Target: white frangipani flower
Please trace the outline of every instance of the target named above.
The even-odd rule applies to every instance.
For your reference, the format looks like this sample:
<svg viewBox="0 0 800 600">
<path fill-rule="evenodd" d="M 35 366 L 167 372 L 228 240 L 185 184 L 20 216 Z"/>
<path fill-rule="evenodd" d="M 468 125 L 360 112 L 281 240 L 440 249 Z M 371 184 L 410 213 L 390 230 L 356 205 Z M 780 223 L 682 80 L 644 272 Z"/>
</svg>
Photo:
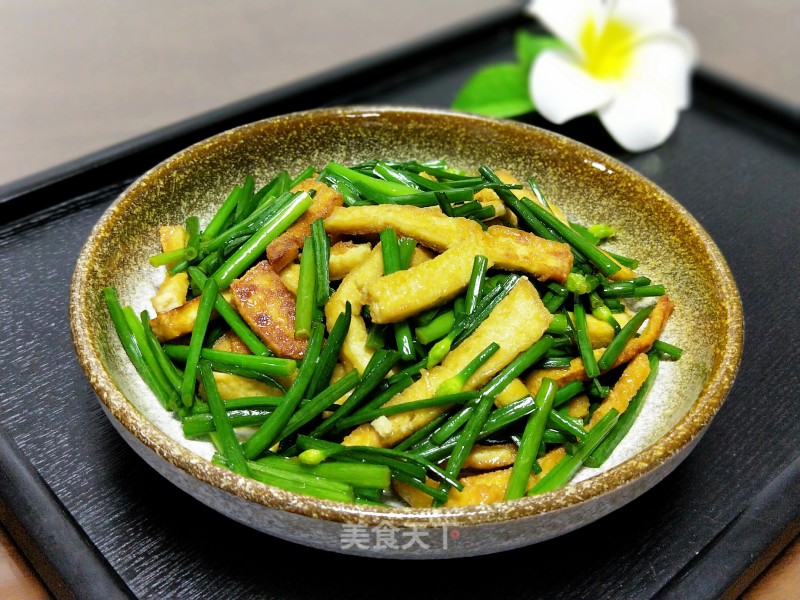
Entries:
<svg viewBox="0 0 800 600">
<path fill-rule="evenodd" d="M 679 111 L 688 107 L 690 100 L 690 76 L 695 57 L 694 43 L 686 32 L 676 27 L 674 6 L 671 0 L 531 0 L 526 9 L 566 45 L 565 49 L 549 49 L 541 52 L 532 64 L 529 82 L 531 96 L 537 111 L 553 123 L 560 124 L 581 115 L 596 112 L 607 131 L 624 148 L 631 151 L 642 151 L 655 147 L 667 139 L 676 126 Z"/>
</svg>

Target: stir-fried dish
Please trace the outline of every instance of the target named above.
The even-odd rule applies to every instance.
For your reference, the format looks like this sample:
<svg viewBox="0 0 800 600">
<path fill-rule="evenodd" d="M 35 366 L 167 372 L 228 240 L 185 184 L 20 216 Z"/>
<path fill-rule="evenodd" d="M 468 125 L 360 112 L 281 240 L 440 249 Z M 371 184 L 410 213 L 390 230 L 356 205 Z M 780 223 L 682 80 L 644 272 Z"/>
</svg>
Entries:
<svg viewBox="0 0 800 600">
<path fill-rule="evenodd" d="M 113 287 L 103 290 L 111 317 L 128 356 L 157 399 L 181 421 L 186 438 L 209 438 L 217 449 L 213 462 L 266 484 L 331 500 L 376 504 L 404 502 L 413 507 L 476 505 L 548 492 L 566 485 L 581 467 L 600 467 L 632 427 L 655 380 L 660 359 L 679 359 L 682 350 L 659 340 L 674 307 L 662 286 L 637 273 L 638 261 L 604 250 L 603 241 L 617 233 L 605 224 L 574 224 L 531 180 L 524 186 L 508 172 L 483 166 L 471 174 L 439 162 L 372 161 L 349 167 L 332 162 L 319 172 L 310 167 L 293 179 L 285 170 L 258 190 L 251 176 L 235 187 L 203 229 L 197 216 L 159 229 L 163 252 L 150 258 L 153 266 L 167 270 L 148 313 L 121 306 Z"/>
</svg>

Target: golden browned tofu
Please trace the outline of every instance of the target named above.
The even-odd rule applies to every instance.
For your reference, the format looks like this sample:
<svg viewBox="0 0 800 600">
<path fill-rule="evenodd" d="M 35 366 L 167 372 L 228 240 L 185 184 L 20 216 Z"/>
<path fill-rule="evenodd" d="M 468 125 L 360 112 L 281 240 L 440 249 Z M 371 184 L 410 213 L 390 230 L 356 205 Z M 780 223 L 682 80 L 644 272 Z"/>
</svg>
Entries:
<svg viewBox="0 0 800 600">
<path fill-rule="evenodd" d="M 586 314 L 587 331 L 589 339 L 593 348 L 604 348 L 613 340 L 615 333 L 614 328 L 606 322 L 596 318 L 590 314 Z M 633 314 L 627 311 L 622 313 L 614 313 L 613 317 L 622 328 L 630 319 Z M 574 316 L 572 312 L 568 312 L 569 317 L 574 324 Z"/>
<path fill-rule="evenodd" d="M 291 263 L 279 272 L 279 275 L 284 284 L 289 291 L 296 296 L 299 283 L 300 264 L 296 263 Z"/>
<path fill-rule="evenodd" d="M 342 279 L 354 269 L 364 262 L 369 256 L 372 249 L 370 243 L 356 243 L 349 241 L 342 241 L 332 245 L 330 250 L 329 271 L 330 279 L 334 281 Z"/>
<path fill-rule="evenodd" d="M 515 378 L 510 382 L 508 386 L 497 395 L 495 399 L 495 406 L 500 407 L 504 406 L 529 395 L 528 389 L 520 378 Z"/>
<path fill-rule="evenodd" d="M 362 289 L 370 283 L 383 275 L 383 260 L 379 243 L 371 252 L 367 259 L 354 269 L 345 277 L 329 299 L 325 307 L 326 319 L 328 330 L 332 329 L 337 317 L 344 312 L 346 303 L 350 302 L 353 314 L 359 314 L 365 300 L 365 295 Z"/>
<path fill-rule="evenodd" d="M 375 352 L 366 346 L 367 336 L 367 329 L 364 321 L 360 314 L 366 299 L 366 287 L 373 281 L 383 276 L 383 261 L 381 247 L 379 243 L 363 262 L 345 276 L 337 289 L 331 296 L 325 306 L 326 325 L 329 331 L 332 329 L 338 316 L 344 312 L 348 301 L 351 305 L 351 323 L 342 348 L 341 357 L 349 366 L 356 369 L 361 374 Z M 425 249 L 416 248 L 412 260 L 413 267 L 430 259 Z"/>
<path fill-rule="evenodd" d="M 590 429 L 610 410 L 614 408 L 621 414 L 626 411 L 631 400 L 647 378 L 650 373 L 650 365 L 646 353 L 641 353 L 628 363 L 620 377 L 608 395 L 597 408 L 593 414 L 586 428 Z"/>
<path fill-rule="evenodd" d="M 391 323 L 400 321 L 433 307 L 446 303 L 463 291 L 469 283 L 475 257 L 482 253 L 480 244 L 472 244 L 470 240 L 455 245 L 433 259 L 406 270 L 402 270 L 379 278 L 371 282 L 366 288 L 366 294 L 373 322 L 378 323 Z M 491 268 L 492 262 L 487 266 Z"/>
<path fill-rule="evenodd" d="M 479 202 L 485 207 L 490 206 L 495 209 L 494 219 L 499 219 L 513 226 L 517 226 L 517 221 L 516 216 L 506 206 L 494 190 L 486 188 L 474 194 L 474 199 Z"/>
<path fill-rule="evenodd" d="M 648 351 L 661 334 L 674 307 L 672 301 L 666 296 L 662 296 L 656 304 L 648 319 L 647 324 L 639 337 L 635 337 L 628 341 L 619 356 L 609 368 L 612 369 L 630 361 L 637 355 Z M 538 391 L 543 378 L 548 377 L 554 380 L 558 385 L 562 386 L 575 380 L 584 381 L 588 380 L 581 358 L 575 358 L 571 362 L 569 367 L 558 369 L 538 369 L 531 372 L 525 380 L 525 384 L 531 395 L 535 395 Z M 606 348 L 600 348 L 593 351 L 595 358 L 600 359 Z"/>
<path fill-rule="evenodd" d="M 188 241 L 188 234 L 184 227 L 180 225 L 174 225 L 170 226 L 161 226 L 159 229 L 159 236 L 163 252 L 167 252 L 179 249 L 185 247 Z M 167 267 L 172 267 L 176 263 L 170 263 Z"/>
<path fill-rule="evenodd" d="M 484 245 L 489 248 L 487 255 L 492 259 L 498 268 L 529 273 L 541 281 L 554 280 L 561 283 L 565 282 L 573 263 L 573 256 L 569 245 L 544 239 L 522 230 L 501 226 L 490 226 L 484 236 Z"/>
<path fill-rule="evenodd" d="M 493 341 L 500 345 L 499 350 L 471 376 L 464 386 L 465 390 L 477 389 L 541 337 L 551 321 L 552 316 L 543 305 L 534 286 L 524 277 L 497 306 L 478 328 L 461 344 L 450 352 L 440 364 L 429 370 L 423 370 L 420 379 L 383 405 L 388 406 L 432 397 L 441 383 L 457 373 L 482 350 Z M 411 411 L 390 416 L 391 430 L 382 435 L 370 424 L 361 425 L 348 435 L 342 442 L 347 445 L 364 445 L 384 447 L 391 447 L 438 416 L 444 410 L 441 406 Z"/>
<path fill-rule="evenodd" d="M 469 506 L 503 501 L 513 468 L 509 467 L 503 469 L 473 476 L 465 477 L 461 480 L 464 485 L 463 491 L 451 490 L 446 506 Z M 567 453 L 560 447 L 550 451 L 538 461 L 542 471 L 538 474 L 531 473 L 526 488 L 528 490 L 554 467 Z"/>
<path fill-rule="evenodd" d="M 630 280 L 636 278 L 637 273 L 631 269 L 621 264 L 601 248 L 600 247 L 600 251 L 604 254 L 611 260 L 619 266 L 620 266 L 620 270 L 615 273 L 608 278 L 614 281 L 619 281 Z"/>
<path fill-rule="evenodd" d="M 489 472 L 460 478 L 460 482 L 464 485 L 462 492 L 451 488 L 448 494 L 448 500 L 445 504 L 446 507 L 455 506 L 472 506 L 499 502 L 504 500 L 506 489 L 513 469 L 509 467 Z M 411 506 L 417 508 L 431 507 L 431 497 L 406 483 L 393 481 L 393 489 Z M 530 475 L 526 489 L 529 489 L 556 465 L 566 454 L 563 448 L 559 447 L 549 452 L 537 461 L 542 469 L 542 473 Z M 438 485 L 428 478 L 427 483 L 434 487 Z"/>
<path fill-rule="evenodd" d="M 357 370 L 361 376 L 366 368 L 375 351 L 367 346 L 368 332 L 364 319 L 359 315 L 352 315 L 350 326 L 343 344 L 340 356 L 346 365 Z"/>
<path fill-rule="evenodd" d="M 282 396 L 283 392 L 279 389 L 257 380 L 227 373 L 215 372 L 213 374 L 220 396 L 222 400 L 229 400 L 237 398 L 263 396 Z"/>
<path fill-rule="evenodd" d="M 424 178 L 434 182 L 438 182 L 438 179 L 433 175 L 429 173 L 423 171 L 419 173 L 420 176 Z"/>
<path fill-rule="evenodd" d="M 185 304 L 189 286 L 188 276 L 185 272 L 171 275 L 167 272 L 164 280 L 160 286 L 156 295 L 151 298 L 151 303 L 157 314 L 166 312 Z M 163 253 L 185 247 L 189 237 L 183 226 L 178 225 L 174 226 L 163 226 L 158 229 Z M 170 263 L 167 268 L 171 267 L 176 263 Z"/>
<path fill-rule="evenodd" d="M 674 304 L 669 297 L 665 295 L 659 298 L 653 310 L 648 317 L 647 323 L 640 336 L 632 339 L 627 343 L 620 355 L 614 362 L 611 368 L 614 368 L 631 360 L 638 354 L 649 351 L 652 345 L 660 336 L 663 331 L 666 324 L 674 309 Z"/>
<path fill-rule="evenodd" d="M 189 287 L 189 281 L 187 272 L 183 272 L 172 275 L 167 273 L 155 296 L 151 297 L 151 303 L 157 314 L 164 313 L 181 306 L 185 305 Z"/>
<path fill-rule="evenodd" d="M 442 252 L 463 239 L 474 234 L 480 235 L 482 230 L 479 224 L 469 219 L 448 217 L 441 212 L 412 206 L 398 205 L 376 205 L 370 206 L 339 207 L 335 209 L 325 221 L 326 232 L 338 234 L 375 234 L 389 227 L 393 228 L 399 237 L 410 237 L 431 249 Z"/>
<path fill-rule="evenodd" d="M 552 279 L 563 282 L 570 270 L 573 258 L 568 245 L 542 239 L 532 234 L 500 226 L 490 227 L 488 232 L 483 232 L 479 224 L 469 219 L 448 217 L 439 211 L 404 205 L 375 205 L 377 206 L 338 207 L 325 222 L 326 230 L 331 233 L 352 234 L 375 234 L 388 227 L 393 228 L 399 235 L 412 238 L 432 249 L 442 252 L 460 243 L 480 243 L 483 253 L 499 268 L 527 273 L 541 280 Z"/>
<path fill-rule="evenodd" d="M 341 280 L 351 271 L 361 264 L 369 257 L 371 250 L 371 245 L 367 243 L 358 244 L 347 241 L 335 243 L 331 248 L 329 267 L 329 276 L 332 281 Z M 296 295 L 299 282 L 300 264 L 293 261 L 279 272 L 280 277 L 289 290 Z"/>
<path fill-rule="evenodd" d="M 292 192 L 316 190 L 316 194 L 310 207 L 297 221 L 267 247 L 267 257 L 276 272 L 281 270 L 295 259 L 298 255 L 306 237 L 311 234 L 311 224 L 319 218 L 324 218 L 331 214 L 335 207 L 342 205 L 343 199 L 339 193 L 325 184 L 314 179 L 307 179 L 293 188 Z"/>
<path fill-rule="evenodd" d="M 166 312 L 159 314 L 154 318 L 150 320 L 150 327 L 160 342 L 164 342 L 169 341 L 190 333 L 193 330 L 196 319 L 197 313 L 201 297 L 198 297 L 178 307 Z M 227 301 L 231 301 L 232 295 L 228 290 L 221 294 Z M 212 319 L 218 316 L 215 310 L 212 313 Z"/>
<path fill-rule="evenodd" d="M 331 296 L 325 306 L 326 325 L 328 330 L 332 329 L 339 315 L 345 312 L 347 302 L 351 303 L 351 323 L 342 348 L 342 359 L 361 374 L 374 353 L 372 349 L 366 347 L 367 333 L 366 325 L 360 314 L 365 299 L 362 287 L 383 275 L 383 262 L 380 245 L 376 245 L 366 260 L 348 274 L 342 281 L 337 289 Z"/>
<path fill-rule="evenodd" d="M 463 466 L 464 469 L 485 470 L 492 470 L 513 465 L 517 452 L 517 446 L 511 442 L 506 444 L 486 445 L 475 444 L 466 459 Z"/>
<path fill-rule="evenodd" d="M 234 306 L 245 321 L 273 352 L 278 356 L 299 359 L 305 355 L 308 341 L 294 336 L 296 303 L 294 295 L 287 289 L 280 277 L 272 268 L 268 261 L 262 261 L 246 272 L 243 277 L 234 281 L 230 286 Z"/>
<path fill-rule="evenodd" d="M 180 306 L 163 313 L 159 314 L 154 318 L 150 320 L 150 325 L 153 332 L 160 342 L 168 341 L 189 333 L 193 330 L 200 301 L 200 297 L 198 297 Z"/>
<path fill-rule="evenodd" d="M 570 366 L 563 368 L 537 369 L 532 371 L 525 380 L 526 387 L 528 388 L 530 394 L 535 396 L 541 384 L 541 382 L 545 377 L 553 379 L 560 388 L 574 380 L 584 381 L 588 380 L 581 358 L 576 358 L 570 361 Z M 595 359 L 599 359 L 604 351 L 604 348 L 594 350 Z"/>
<path fill-rule="evenodd" d="M 590 401 L 587 395 L 581 394 L 569 400 L 567 405 L 568 407 L 568 416 L 576 418 L 583 418 L 589 414 Z"/>
<path fill-rule="evenodd" d="M 212 349 L 240 354 L 251 354 L 251 352 L 247 346 L 239 336 L 234 331 L 230 330 L 226 332 L 215 341 Z"/>
</svg>

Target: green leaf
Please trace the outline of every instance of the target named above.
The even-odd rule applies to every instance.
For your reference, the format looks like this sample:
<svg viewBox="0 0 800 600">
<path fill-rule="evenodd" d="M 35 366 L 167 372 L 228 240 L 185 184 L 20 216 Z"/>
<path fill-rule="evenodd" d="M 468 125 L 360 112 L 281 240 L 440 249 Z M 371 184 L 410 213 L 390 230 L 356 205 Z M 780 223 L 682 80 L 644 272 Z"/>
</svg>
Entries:
<svg viewBox="0 0 800 600">
<path fill-rule="evenodd" d="M 503 118 L 521 115 L 533 111 L 534 107 L 529 95 L 528 84 L 528 70 L 516 63 L 501 63 L 486 67 L 475 74 L 459 92 L 452 105 L 454 109 L 495 117 Z"/>
<path fill-rule="evenodd" d="M 521 68 L 528 72 L 533 62 L 542 51 L 549 49 L 562 49 L 566 47 L 561 41 L 551 36 L 539 35 L 535 35 L 524 29 L 520 29 L 515 32 L 514 44 L 516 52 Z"/>
</svg>

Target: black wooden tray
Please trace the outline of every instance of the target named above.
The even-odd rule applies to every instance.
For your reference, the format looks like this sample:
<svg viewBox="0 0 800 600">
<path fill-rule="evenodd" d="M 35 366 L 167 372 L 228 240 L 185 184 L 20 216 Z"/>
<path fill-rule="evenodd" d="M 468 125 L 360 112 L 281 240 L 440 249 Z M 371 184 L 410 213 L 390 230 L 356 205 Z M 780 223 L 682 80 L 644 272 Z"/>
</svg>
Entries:
<svg viewBox="0 0 800 600">
<path fill-rule="evenodd" d="M 0 275 L 2 279 L 0 349 L 0 518 L 57 597 L 372 598 L 497 596 L 564 598 L 712 598 L 737 593 L 797 533 L 800 522 L 800 424 L 797 298 L 800 251 L 800 130 L 797 114 L 703 73 L 695 79 L 693 108 L 683 115 L 677 133 L 661 148 L 638 156 L 621 152 L 593 119 L 581 119 L 557 130 L 613 154 L 655 181 L 685 205 L 710 233 L 727 258 L 741 290 L 746 318 L 746 340 L 742 367 L 729 398 L 697 449 L 677 470 L 644 496 L 596 523 L 552 541 L 498 555 L 441 562 L 402 563 L 324 553 L 269 537 L 222 517 L 175 488 L 143 463 L 114 432 L 75 359 L 69 332 L 67 306 L 69 281 L 80 247 L 103 210 L 137 175 L 175 151 L 228 127 L 294 110 L 344 103 L 387 103 L 447 106 L 464 80 L 483 64 L 511 58 L 511 36 L 516 27 L 528 24 L 517 14 L 508 13 L 394 55 L 386 55 L 309 82 L 249 100 L 0 189 Z M 533 115 L 524 121 L 548 127 Z"/>
</svg>

